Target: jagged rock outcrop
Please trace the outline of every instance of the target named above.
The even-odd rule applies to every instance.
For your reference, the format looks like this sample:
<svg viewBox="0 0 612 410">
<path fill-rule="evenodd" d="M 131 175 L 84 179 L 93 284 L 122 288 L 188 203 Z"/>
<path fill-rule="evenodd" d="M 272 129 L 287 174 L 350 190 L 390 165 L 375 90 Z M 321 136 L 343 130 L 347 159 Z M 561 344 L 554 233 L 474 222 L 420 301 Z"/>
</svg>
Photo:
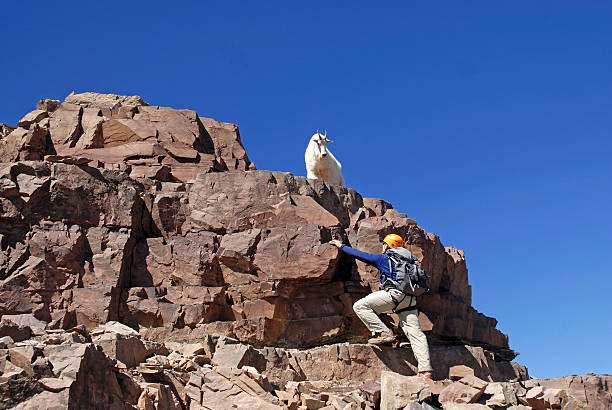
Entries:
<svg viewBox="0 0 612 410">
<path fill-rule="evenodd" d="M 88 93 L 69 95 L 63 103 L 56 100 L 45 99 L 38 103 L 35 110 L 25 115 L 18 123 L 18 128 L 5 135 L 0 143 L 0 156 L 3 162 L 47 159 L 54 162 L 85 163 L 95 161 L 97 168 L 120 169 L 133 177 L 150 177 L 161 181 L 191 182 L 199 172 L 236 171 L 254 169 L 242 145 L 237 126 L 218 122 L 208 118 L 200 118 L 193 110 L 177 110 L 165 107 L 150 106 L 138 96 L 120 96 L 112 94 Z M 0 131 L 4 134 L 11 129 L 4 126 Z"/>
<path fill-rule="evenodd" d="M 44 99 L 13 128 L 2 125 L 0 141 L 0 333 L 0 344 L 34 349 L 57 331 L 53 344 L 80 343 L 84 366 L 99 362 L 101 385 L 70 383 L 52 367 L 50 374 L 31 372 L 26 359 L 5 360 L 8 374 L 22 367 L 30 379 L 10 383 L 2 388 L 29 392 L 14 403 L 45 403 L 52 391 L 61 403 L 76 403 L 98 386 L 104 406 L 155 408 L 216 406 L 229 396 L 246 406 L 291 406 L 295 393 L 283 399 L 267 387 L 252 398 L 245 378 L 284 389 L 288 384 L 315 381 L 331 383 L 341 380 L 355 387 L 356 379 L 377 381 L 384 370 L 410 375 L 416 371 L 410 349 L 374 348 L 359 344 L 369 333 L 352 312 L 352 304 L 377 286 L 375 270 L 340 253 L 326 242 L 337 238 L 366 251 L 379 252 L 381 239 L 390 232 L 399 233 L 430 275 L 432 294 L 421 297 L 420 321 L 431 342 L 435 377 L 446 379 L 452 366 L 463 364 L 474 370 L 474 376 L 489 381 L 525 380 L 526 368 L 509 362 L 515 355 L 493 320 L 472 308 L 464 252 L 447 246 L 383 200 L 364 198 L 354 190 L 280 172 L 255 170 L 242 145 L 237 126 L 200 117 L 193 111 L 150 106 L 137 96 L 87 93 L 69 95 L 64 102 Z M 206 340 L 201 357 L 175 363 L 186 374 L 170 375 L 165 359 L 149 357 L 153 348 L 159 357 L 168 355 L 168 342 L 184 346 Z M 329 399 L 302 384 L 293 386 L 302 394 L 300 403 L 328 403 Z M 353 398 L 362 407 L 377 394 L 371 386 Z M 139 388 L 123 386 L 119 374 L 140 380 Z M 215 361 L 234 370 L 197 370 Z M 268 381 L 240 369 L 250 365 Z M 41 357 L 50 359 L 43 353 L 30 356 L 31 363 Z M 81 334 L 84 339 L 75 341 L 66 334 Z M 108 355 L 126 368 L 117 368 Z M 125 369 L 141 369 L 127 376 Z"/>
</svg>

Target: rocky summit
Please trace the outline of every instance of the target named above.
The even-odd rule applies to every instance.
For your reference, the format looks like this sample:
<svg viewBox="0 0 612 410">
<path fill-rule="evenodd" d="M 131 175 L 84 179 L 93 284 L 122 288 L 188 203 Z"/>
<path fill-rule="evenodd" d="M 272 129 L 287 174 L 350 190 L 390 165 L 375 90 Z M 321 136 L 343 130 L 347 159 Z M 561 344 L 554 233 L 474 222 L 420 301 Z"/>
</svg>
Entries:
<svg viewBox="0 0 612 410">
<path fill-rule="evenodd" d="M 0 408 L 53 409 L 362 409 L 611 408 L 610 376 L 589 375 L 547 380 L 530 380 L 526 368 L 512 361 L 516 355 L 494 319 L 473 309 L 464 252 L 444 244 L 383 199 L 365 198 L 352 189 L 279 172 L 257 170 L 244 149 L 238 126 L 199 116 L 195 111 L 148 105 L 141 97 L 88 93 L 70 95 L 63 101 L 43 99 L 14 126 L 0 125 Z M 369 252 L 379 252 L 382 237 L 389 233 L 399 233 L 429 274 L 431 293 L 420 297 L 420 322 L 430 341 L 434 382 L 416 375 L 416 361 L 409 347 L 367 345 L 369 333 L 352 311 L 352 303 L 377 288 L 376 270 L 339 252 L 327 242 L 334 238 Z M 395 326 L 398 317 L 389 314 L 386 322 Z"/>
</svg>

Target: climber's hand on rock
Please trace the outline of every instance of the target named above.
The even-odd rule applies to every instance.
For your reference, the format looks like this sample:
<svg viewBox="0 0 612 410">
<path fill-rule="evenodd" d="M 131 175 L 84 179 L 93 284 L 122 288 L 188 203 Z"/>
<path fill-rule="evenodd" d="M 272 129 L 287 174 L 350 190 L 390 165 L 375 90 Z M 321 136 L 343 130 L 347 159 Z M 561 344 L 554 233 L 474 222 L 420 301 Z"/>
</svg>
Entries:
<svg viewBox="0 0 612 410">
<path fill-rule="evenodd" d="M 337 247 L 338 248 L 340 248 L 342 246 L 342 242 L 339 240 L 333 239 L 335 240 L 331 240 L 329 243 Z"/>
</svg>

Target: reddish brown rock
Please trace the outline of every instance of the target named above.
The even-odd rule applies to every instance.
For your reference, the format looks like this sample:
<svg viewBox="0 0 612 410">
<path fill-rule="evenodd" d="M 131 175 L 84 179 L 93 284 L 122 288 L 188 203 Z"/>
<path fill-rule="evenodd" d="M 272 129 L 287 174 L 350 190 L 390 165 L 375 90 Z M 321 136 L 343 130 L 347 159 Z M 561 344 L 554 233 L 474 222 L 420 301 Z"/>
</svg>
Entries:
<svg viewBox="0 0 612 410">
<path fill-rule="evenodd" d="M 528 390 L 525 397 L 526 402 L 535 410 L 545 410 L 550 407 L 548 407 L 544 396 L 547 389 L 541 386 L 536 386 Z"/>
<path fill-rule="evenodd" d="M 125 306 L 125 311 L 121 313 L 122 320 L 135 326 L 155 327 L 171 325 L 178 326 L 194 326 L 200 323 L 219 320 L 224 311 L 225 301 L 225 293 L 222 287 L 181 286 L 158 289 L 152 288 L 131 288 L 129 292 L 124 292 Z"/>
<path fill-rule="evenodd" d="M 239 343 L 237 343 L 228 339 L 224 339 L 215 347 L 215 352 L 212 358 L 212 363 L 218 366 L 240 368 L 248 364 L 249 366 L 262 369 L 265 363 L 262 355 L 251 346 Z"/>
<path fill-rule="evenodd" d="M 489 384 L 487 382 L 473 375 L 467 375 L 459 380 L 459 383 L 460 382 L 471 387 L 473 387 L 479 390 L 482 389 L 487 388 L 485 387 Z"/>
<path fill-rule="evenodd" d="M 44 389 L 52 392 L 57 393 L 61 391 L 70 387 L 74 382 L 74 380 L 69 378 L 43 378 L 39 381 Z"/>
<path fill-rule="evenodd" d="M 15 327 L 19 329 L 29 329 L 28 334 L 33 330 L 38 329 L 44 329 L 48 324 L 38 319 L 31 314 L 18 314 L 16 315 L 2 315 L 2 319 L 0 322 L 0 328 L 9 327 Z M 20 341 L 15 338 L 12 338 L 16 341 Z M 0 330 L 0 335 L 4 335 L 1 332 Z"/>
<path fill-rule="evenodd" d="M 246 280 L 241 281 L 245 274 L 256 274 L 256 268 L 253 261 L 257 246 L 261 239 L 261 229 L 249 229 L 251 230 L 224 235 L 220 243 L 219 256 L 219 261 L 222 265 L 224 280 L 228 283 L 232 284 L 237 282 L 249 283 L 248 276 L 246 276 Z"/>
<path fill-rule="evenodd" d="M 485 389 L 484 394 L 487 397 L 485 401 L 485 405 L 492 407 L 506 407 L 510 405 L 517 405 L 516 396 L 514 398 L 514 403 L 506 397 L 505 390 L 503 385 L 499 383 L 489 383 Z"/>
<path fill-rule="evenodd" d="M 335 271 L 335 267 L 339 254 L 338 249 L 326 243 L 325 239 L 331 237 L 330 232 L 313 225 L 291 228 L 274 228 L 263 233 L 262 238 L 258 245 L 253 263 L 255 272 L 260 280 L 293 280 L 308 279 L 326 282 L 331 280 Z"/>
<path fill-rule="evenodd" d="M 480 389 L 458 382 L 454 382 L 442 391 L 439 396 L 439 401 L 444 405 L 447 403 L 455 403 L 459 404 L 476 403 L 484 391 L 484 387 Z"/>
<path fill-rule="evenodd" d="M 64 155 L 79 156 L 109 164 L 114 163 L 125 164 L 132 157 L 144 158 L 148 157 L 152 159 L 163 152 L 160 145 L 155 141 L 146 141 L 132 140 L 119 145 L 114 145 L 102 148 L 88 148 L 90 149 L 66 148 L 62 149 L 58 153 Z"/>
<path fill-rule="evenodd" d="M 179 285 L 192 286 L 220 286 L 223 282 L 219 263 L 215 255 L 218 245 L 218 239 L 215 234 L 206 232 L 190 234 L 184 237 L 176 237 L 166 241 L 162 238 L 150 238 L 135 245 L 133 264 L 131 271 L 131 286 L 141 286 Z"/>
<path fill-rule="evenodd" d="M 128 143 L 145 141 L 150 139 L 156 141 L 157 131 L 155 126 L 148 121 L 143 120 L 123 119 L 112 119 L 102 122 L 102 146 L 105 148 L 120 146 Z"/>
<path fill-rule="evenodd" d="M 280 409 L 284 408 L 278 404 L 278 399 L 270 395 L 240 370 L 236 370 L 225 368 L 217 368 L 216 371 L 205 371 L 203 377 L 202 396 L 202 400 L 200 404 L 203 408 L 220 409 L 241 408 L 248 408 L 264 410 Z"/>
<path fill-rule="evenodd" d="M 32 124 L 40 122 L 43 119 L 48 117 L 48 112 L 45 110 L 41 110 L 37 109 L 37 110 L 31 112 L 27 114 L 18 122 L 18 126 L 22 128 L 28 129 Z"/>
<path fill-rule="evenodd" d="M 68 308 L 76 313 L 76 323 L 84 325 L 89 328 L 91 328 L 109 321 L 118 319 L 118 300 L 120 291 L 115 287 L 108 287 L 86 288 L 76 288 L 72 290 L 72 302 Z"/>
<path fill-rule="evenodd" d="M 163 408 L 225 408 L 223 403 L 241 403 L 258 408 L 274 408 L 280 404 L 279 399 L 287 404 L 301 402 L 317 407 L 342 408 L 375 408 L 377 389 L 375 382 L 363 384 L 366 373 L 361 372 L 376 362 L 349 349 L 355 347 L 369 349 L 375 358 L 381 350 L 365 345 L 333 345 L 327 347 L 327 357 L 320 356 L 321 348 L 302 350 L 288 350 L 267 347 L 259 349 L 227 339 L 207 336 L 202 338 L 206 342 L 190 346 L 172 345 L 191 356 L 201 353 L 212 354 L 219 367 L 201 366 L 184 358 L 179 352 L 148 358 L 145 365 L 134 368 L 129 374 L 120 371 L 122 364 L 101 360 L 100 349 L 83 340 L 41 347 L 39 339 L 31 344 L 9 348 L 9 359 L 25 367 L 27 372 L 6 359 L 4 369 L 26 381 L 38 376 L 38 385 L 48 393 L 43 395 L 36 390 L 23 390 L 26 394 L 11 396 L 24 408 L 35 408 L 38 403 L 56 407 L 62 403 L 86 403 L 83 394 L 94 395 L 97 407 L 141 405 Z M 422 385 L 416 389 L 398 388 L 393 397 L 414 400 L 405 408 L 424 409 L 432 408 L 425 401 L 435 401 L 435 396 L 439 394 L 442 401 L 447 393 L 437 385 L 450 382 L 431 382 L 419 377 L 407 377 L 392 373 L 393 379 L 414 381 Z M 503 385 L 513 389 L 526 400 L 535 398 L 550 407 L 578 402 L 563 395 L 559 389 L 543 389 L 532 380 L 527 391 L 520 392 L 521 386 L 517 383 L 497 384 L 506 396 Z M 95 344 L 101 335 L 113 334 L 135 339 L 140 338 L 135 331 L 119 323 L 109 322 L 90 333 Z M 379 359 L 383 369 L 405 362 L 407 358 L 386 356 Z M 485 382 L 473 377 L 468 377 L 457 383 L 476 389 L 486 386 Z M 486 408 L 485 404 L 460 404 L 445 401 L 444 408 Z M 380 408 L 398 408 L 387 405 L 391 399 L 384 396 L 389 390 L 383 375 L 382 402 Z M 284 372 L 286 380 L 303 380 L 279 383 L 279 372 Z M 86 373 L 88 378 L 83 378 L 83 371 L 96 367 L 94 374 Z M 434 364 L 437 372 L 448 372 L 449 364 L 442 371 Z M 3 391 L 3 379 L 0 378 L 0 396 Z M 282 388 L 274 397 L 269 393 Z M 399 351 L 390 347 L 387 353 Z M 322 374 L 327 380 L 317 380 Z M 350 347 L 345 352 L 340 346 Z"/>
<path fill-rule="evenodd" d="M 471 368 L 467 366 L 463 365 L 457 365 L 459 366 L 454 366 L 449 369 L 449 373 L 448 378 L 452 380 L 457 380 L 461 379 L 466 376 L 470 375 L 474 376 L 474 370 Z"/>
<path fill-rule="evenodd" d="M 83 134 L 79 138 L 74 147 L 79 149 L 104 148 L 104 140 L 103 127 L 106 118 L 102 114 L 102 110 L 98 108 L 84 108 L 81 122 L 83 130 Z"/>
<path fill-rule="evenodd" d="M 37 355 L 39 349 L 35 349 L 33 345 L 27 345 L 21 344 L 9 349 L 9 359 L 11 364 L 19 368 L 24 370 L 27 375 L 31 377 L 34 375 L 34 368 L 33 364 Z"/>
<path fill-rule="evenodd" d="M 14 197 L 19 197 L 19 190 L 17 184 L 7 177 L 0 177 L 0 195 L 7 198 Z"/>
<path fill-rule="evenodd" d="M 30 129 L 19 128 L 14 130 L 4 137 L 0 142 L 0 161 L 7 162 L 22 160 L 41 160 L 45 155 L 55 153 L 49 138 L 48 128 L 42 127 L 35 123 Z"/>
<path fill-rule="evenodd" d="M 49 99 L 41 99 L 36 105 L 36 109 L 39 110 L 43 110 L 48 112 L 52 112 L 59 107 L 61 103 L 59 100 Z"/>
<path fill-rule="evenodd" d="M 73 299 L 77 306 L 81 306 L 79 300 L 84 292 L 63 294 L 65 290 L 84 287 L 122 286 L 128 266 L 126 256 L 131 260 L 130 228 L 140 218 L 139 208 L 140 200 L 135 185 L 129 182 L 106 179 L 99 171 L 93 168 L 87 169 L 72 165 L 58 164 L 52 166 L 38 162 L 20 162 L 4 168 L 6 177 L 17 186 L 22 206 L 19 214 L 4 214 L 0 224 L 0 232 L 3 236 L 3 255 L 0 268 L 3 280 L 0 289 L 4 296 L 0 305 L 0 314 L 34 313 L 39 320 L 51 321 L 51 315 L 56 309 L 66 312 Z M 107 304 L 97 312 L 98 320 L 109 317 L 102 310 L 115 308 Z M 92 300 L 84 299 L 87 311 L 104 299 Z M 8 297 L 9 293 L 18 297 Z M 111 228 L 98 226 L 104 224 Z"/>
<path fill-rule="evenodd" d="M 54 180 L 46 203 L 40 204 L 46 208 L 40 210 L 41 216 L 54 220 L 69 222 L 83 226 L 104 226 L 111 229 L 124 227 L 129 228 L 136 226 L 139 222 L 141 201 L 136 183 L 119 174 L 83 166 L 72 166 L 65 164 L 53 164 L 51 176 Z"/>
<path fill-rule="evenodd" d="M 564 377 L 549 379 L 539 379 L 535 380 L 535 384 L 551 389 L 562 389 L 566 391 L 568 395 L 595 409 L 600 408 L 604 409 L 612 406 L 612 375 L 585 374 L 585 375 L 564 376 Z"/>
<path fill-rule="evenodd" d="M 171 275 L 174 270 L 172 267 L 173 262 L 172 253 L 172 246 L 164 242 L 163 238 L 149 238 L 136 244 L 134 248 L 133 266 L 132 266 L 130 283 L 132 287 L 141 287 L 160 286 L 165 280 L 169 280 Z"/>
<path fill-rule="evenodd" d="M 140 121 L 143 123 L 150 124 L 157 130 L 159 137 L 159 141 L 165 144 L 169 148 L 182 144 L 186 147 L 191 147 L 192 149 L 200 137 L 200 127 L 197 114 L 191 110 L 177 110 L 167 107 L 150 106 L 139 108 L 137 113 L 134 117 L 134 121 Z"/>
<path fill-rule="evenodd" d="M 54 366 L 55 376 L 64 379 L 73 379 L 74 381 L 69 390 L 69 402 L 87 404 L 92 408 L 99 407 L 110 408 L 114 406 L 121 406 L 126 402 L 131 402 L 129 395 L 133 395 L 128 388 L 122 389 L 118 378 L 113 371 L 112 363 L 104 354 L 101 349 L 90 344 L 79 344 L 71 346 L 67 345 L 53 346 L 45 349 L 44 354 Z"/>
<path fill-rule="evenodd" d="M 138 332 L 120 323 L 114 321 L 110 321 L 98 327 L 91 331 L 92 342 L 100 346 L 106 355 L 121 362 L 130 369 L 145 361 L 147 350 L 144 344 L 140 339 Z"/>
<path fill-rule="evenodd" d="M 81 135 L 83 131 L 81 121 L 83 110 L 83 106 L 67 103 L 62 103 L 57 109 L 50 114 L 49 127 L 49 132 L 54 145 L 58 148 L 64 146 L 70 147 L 74 146 Z"/>
<path fill-rule="evenodd" d="M 90 159 L 82 157 L 67 155 L 45 155 L 44 160 L 47 162 L 51 162 L 68 164 L 79 165 L 84 165 L 90 163 L 91 161 Z"/>
<path fill-rule="evenodd" d="M 309 225 L 336 226 L 339 221 L 342 225 L 349 222 L 351 209 L 358 209 L 362 199 L 353 191 L 340 187 L 333 191 L 317 192 L 323 182 L 295 177 L 286 173 L 263 171 L 252 171 L 243 173 L 222 173 L 200 174 L 189 192 L 189 206 L 191 210 L 188 221 L 192 230 L 206 230 L 224 233 L 246 230 L 252 228 L 268 228 Z"/>
<path fill-rule="evenodd" d="M 251 163 L 242 144 L 240 134 L 237 126 L 233 124 L 218 122 L 210 118 L 200 118 L 200 123 L 203 130 L 200 144 L 203 146 L 203 152 L 210 153 L 210 141 L 214 141 L 214 153 L 220 153 L 220 156 L 228 170 L 244 171 L 254 169 L 254 164 Z"/>
<path fill-rule="evenodd" d="M 102 94 L 90 92 L 76 94 L 74 92 L 67 96 L 64 102 L 79 105 L 86 107 L 94 107 L 111 109 L 120 106 L 147 106 L 148 104 L 139 96 L 122 96 L 114 94 Z"/>
<path fill-rule="evenodd" d="M 254 169 L 242 145 L 238 129 L 235 125 L 216 122 L 211 119 L 200 119 L 193 110 L 176 110 L 165 107 L 150 107 L 138 96 L 120 96 L 112 94 L 72 93 L 62 104 L 55 100 L 40 100 L 35 111 L 26 115 L 19 123 L 20 128 L 16 130 L 8 126 L 2 126 L 0 145 L 0 161 L 31 160 L 41 160 L 47 155 L 58 155 L 62 157 L 80 157 L 95 161 L 119 165 L 139 160 L 134 165 L 149 166 L 164 165 L 153 170 L 142 167 L 133 171 L 132 178 L 152 178 L 160 180 L 193 182 L 199 172 L 240 171 Z"/>
<path fill-rule="evenodd" d="M 11 341 L 10 343 L 22 341 L 27 339 L 31 336 L 32 332 L 31 328 L 28 326 L 21 326 L 17 324 L 9 322 L 0 323 L 0 338 L 9 337 Z"/>
<path fill-rule="evenodd" d="M 44 392 L 40 384 L 37 380 L 26 377 L 12 375 L 8 377 L 1 377 L 5 380 L 0 381 L 0 396 L 2 399 L 2 405 L 6 408 L 12 408 L 22 410 L 31 410 L 29 409 L 43 410 L 50 409 L 59 404 L 65 404 L 64 408 L 68 408 L 68 393 L 61 394 L 61 399 L 58 394 L 48 392 Z"/>
<path fill-rule="evenodd" d="M 394 372 L 383 371 L 381 375 L 381 398 L 380 409 L 396 409 L 403 408 L 411 403 L 420 402 L 427 400 L 431 397 L 431 390 L 429 385 L 424 378 L 417 376 L 403 376 Z"/>
</svg>

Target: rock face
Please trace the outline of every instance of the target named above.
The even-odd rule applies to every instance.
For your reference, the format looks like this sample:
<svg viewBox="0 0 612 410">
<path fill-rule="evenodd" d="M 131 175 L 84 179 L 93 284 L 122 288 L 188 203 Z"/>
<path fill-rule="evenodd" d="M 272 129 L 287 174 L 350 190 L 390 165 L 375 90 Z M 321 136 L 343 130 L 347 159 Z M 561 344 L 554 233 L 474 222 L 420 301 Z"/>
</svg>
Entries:
<svg viewBox="0 0 612 410">
<path fill-rule="evenodd" d="M 346 340 L 367 335 L 352 313 L 351 304 L 370 290 L 368 283 L 374 280 L 374 271 L 342 259 L 335 248 L 325 243 L 333 238 L 348 238 L 345 229 L 355 214 L 368 212 L 360 196 L 352 190 L 294 177 L 288 174 L 263 171 L 200 174 L 194 183 L 188 186 L 128 178 L 123 172 L 70 164 L 24 161 L 4 164 L 0 171 L 6 187 L 0 202 L 4 211 L 1 229 L 4 256 L 0 269 L 2 276 L 0 314 L 32 313 L 55 326 L 91 325 L 117 319 L 134 326 L 188 326 L 219 321 L 231 324 L 228 334 L 256 344 L 310 345 L 331 340 Z M 445 289 L 436 283 L 466 269 L 464 259 L 455 261 L 434 235 L 428 235 L 412 221 L 390 210 L 391 217 L 375 216 L 358 221 L 358 230 L 350 232 L 356 245 L 368 250 L 368 243 L 392 228 L 406 235 L 415 253 L 422 254 L 425 267 L 432 273 L 436 295 L 424 300 L 422 326 L 438 335 L 484 344 L 499 350 L 508 349 L 507 338 L 493 327 L 495 321 L 478 314 L 468 306 L 469 299 L 460 299 L 452 292 L 460 287 Z M 463 306 L 465 326 L 450 327 L 445 311 Z"/>
<path fill-rule="evenodd" d="M 351 189 L 284 173 L 255 170 L 242 145 L 237 126 L 199 117 L 194 111 L 150 106 L 137 96 L 85 93 L 69 95 L 65 101 L 43 99 L 13 127 L 1 125 L 0 147 L 0 336 L 6 346 L 21 342 L 3 373 L 22 372 L 30 378 L 15 383 L 7 379 L 6 391 L 27 392 L 5 405 L 42 406 L 55 396 L 58 403 L 78 403 L 99 386 L 100 406 L 159 408 L 216 407 L 230 396 L 243 406 L 317 406 L 331 401 L 315 389 L 296 384 L 283 402 L 266 383 L 284 391 L 289 382 L 326 381 L 328 390 L 336 379 L 355 384 L 367 379 L 377 384 L 383 370 L 413 375 L 416 369 L 410 349 L 376 349 L 360 344 L 369 334 L 351 310 L 354 302 L 376 288 L 376 271 L 342 254 L 327 242 L 334 238 L 369 252 L 379 252 L 382 237 L 392 232 L 402 235 L 431 277 L 432 294 L 421 297 L 420 321 L 430 340 L 435 378 L 447 378 L 453 366 L 468 365 L 477 377 L 487 381 L 526 380 L 526 369 L 508 361 L 516 356 L 494 320 L 472 309 L 464 252 L 443 246 L 436 234 L 428 233 L 385 201 L 363 197 Z M 84 368 L 98 362 L 101 373 L 80 383 L 78 371 L 67 374 L 29 369 L 38 358 L 52 359 L 30 340 L 58 332 L 59 344 L 76 342 L 64 335 L 72 329 L 86 339 L 77 346 Z M 167 375 L 164 359 L 148 358 L 154 345 L 158 356 L 170 353 L 165 344 L 198 344 L 193 360 L 175 363 L 188 375 Z M 139 368 L 146 379 L 138 388 L 122 385 L 121 368 Z M 371 384 L 353 398 L 362 407 L 377 394 Z M 236 370 L 250 365 L 268 379 Z M 197 372 L 204 363 L 227 368 Z M 105 382 L 91 388 L 97 376 Z"/>
</svg>

